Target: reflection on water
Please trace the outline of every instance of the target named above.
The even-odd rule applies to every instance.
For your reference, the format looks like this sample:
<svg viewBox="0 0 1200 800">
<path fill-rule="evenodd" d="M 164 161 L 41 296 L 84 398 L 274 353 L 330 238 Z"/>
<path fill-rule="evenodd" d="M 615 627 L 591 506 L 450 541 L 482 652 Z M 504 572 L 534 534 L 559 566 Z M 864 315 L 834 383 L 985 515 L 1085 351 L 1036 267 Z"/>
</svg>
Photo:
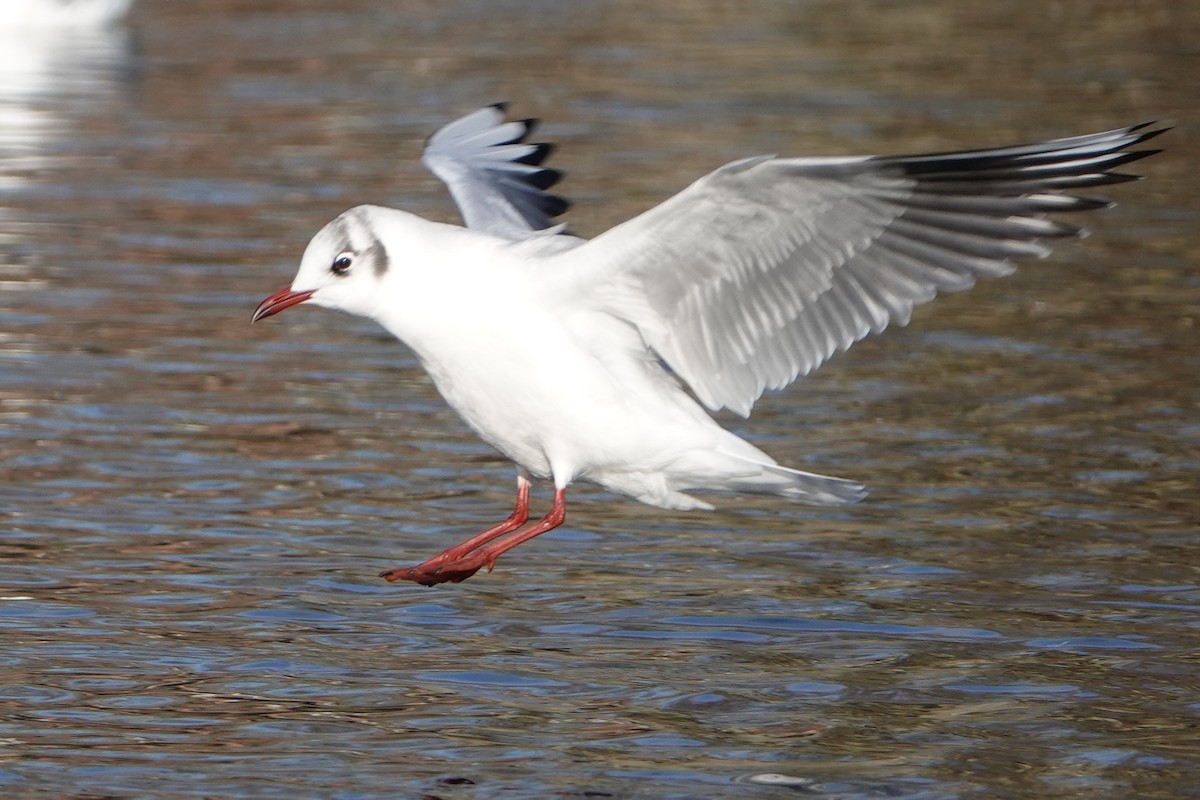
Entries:
<svg viewBox="0 0 1200 800">
<path fill-rule="evenodd" d="M 7 0 L 0 8 L 0 29 L 21 30 L 27 33 L 36 32 L 40 34 L 67 31 L 94 30 L 113 24 L 127 13 L 132 4 L 132 0 Z"/>
<path fill-rule="evenodd" d="M 403 4 L 299 2 L 182 4 L 144 0 L 123 27 L 37 43 L 19 35 L 0 55 L 0 504 L 7 521 L 0 543 L 0 791 L 6 796 L 338 796 L 716 798 L 1189 796 L 1200 779 L 1196 753 L 1197 472 L 1196 225 L 1195 13 L 1180 3 L 1037 7 L 1026 14 L 956 2 L 883 10 L 875 4 L 619 4 Z M 855 509 L 802 509 L 762 499 L 730 499 L 717 514 L 674 515 L 582 490 L 567 526 L 501 559 L 494 573 L 438 590 L 382 585 L 375 573 L 447 545 L 507 512 L 512 471 L 463 430 L 401 347 L 364 322 L 315 311 L 249 330 L 254 302 L 287 280 L 310 233 L 352 203 L 387 202 L 449 220 L 450 201 L 415 160 L 423 135 L 455 114 L 504 97 L 546 119 L 545 138 L 560 141 L 576 229 L 590 234 L 655 202 L 717 164 L 752 153 L 912 151 L 1086 132 L 1162 115 L 1178 123 L 1140 184 L 1113 188 L 1122 206 L 1092 221 L 1096 235 L 1006 279 L 933 304 L 907 328 L 862 345 L 733 425 L 784 462 L 867 481 L 875 493 Z"/>
<path fill-rule="evenodd" d="M 37 26 L 7 25 L 0 17 L 0 226 L 0 239 L 19 247 L 21 226 L 30 223 L 26 216 L 10 208 L 46 187 L 42 175 L 60 168 L 71 168 L 64 152 L 83 131 L 79 130 L 80 116 L 110 106 L 125 68 L 128 45 L 126 32 L 115 29 L 82 27 L 54 28 Z"/>
</svg>

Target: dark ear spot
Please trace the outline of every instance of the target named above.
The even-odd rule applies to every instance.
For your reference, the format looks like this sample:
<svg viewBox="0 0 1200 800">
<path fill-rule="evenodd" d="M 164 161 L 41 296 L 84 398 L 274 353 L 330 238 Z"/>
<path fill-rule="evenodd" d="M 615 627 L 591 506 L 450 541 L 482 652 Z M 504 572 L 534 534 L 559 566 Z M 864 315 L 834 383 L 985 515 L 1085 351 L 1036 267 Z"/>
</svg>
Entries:
<svg viewBox="0 0 1200 800">
<path fill-rule="evenodd" d="M 377 277 L 383 277 L 389 269 L 390 264 L 389 259 L 389 255 L 386 248 L 380 240 L 374 239 L 365 254 L 370 260 L 374 272 Z"/>
<path fill-rule="evenodd" d="M 357 248 L 358 260 L 362 266 L 369 265 L 377 278 L 382 278 L 387 272 L 390 266 L 389 255 L 385 246 L 374 231 L 371 220 L 366 207 L 358 207 L 346 212 L 347 219 L 353 229 L 353 237 L 349 240 L 354 242 Z"/>
</svg>

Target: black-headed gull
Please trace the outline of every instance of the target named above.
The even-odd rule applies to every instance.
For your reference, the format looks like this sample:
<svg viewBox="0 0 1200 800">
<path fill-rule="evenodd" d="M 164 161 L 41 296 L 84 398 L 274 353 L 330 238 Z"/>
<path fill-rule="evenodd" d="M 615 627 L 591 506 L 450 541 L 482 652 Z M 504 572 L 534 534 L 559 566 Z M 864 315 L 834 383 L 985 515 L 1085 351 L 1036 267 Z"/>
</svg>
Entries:
<svg viewBox="0 0 1200 800">
<path fill-rule="evenodd" d="M 1131 179 L 1113 169 L 1157 151 L 1128 149 L 1162 132 L 1149 124 L 1031 145 L 901 157 L 748 158 L 723 166 L 660 205 L 586 242 L 553 222 L 568 204 L 548 191 L 562 175 L 541 165 L 552 147 L 525 141 L 534 121 L 505 121 L 504 105 L 481 109 L 441 128 L 427 141 L 423 162 L 450 187 L 467 227 L 432 222 L 397 209 L 367 205 L 348 210 L 317 232 L 291 285 L 265 299 L 252 315 L 255 321 L 304 302 L 370 317 L 412 348 L 446 400 L 474 431 L 518 466 L 516 508 L 505 521 L 415 566 L 385 571 L 381 577 L 430 585 L 465 579 L 510 549 L 564 522 L 567 486 L 581 479 L 660 508 L 712 509 L 689 490 L 761 493 L 819 505 L 851 504 L 866 495 L 861 483 L 782 467 L 757 447 L 721 428 L 706 411 L 727 408 L 746 416 L 765 389 L 780 389 L 888 323 L 907 324 L 913 307 L 944 291 L 966 290 L 978 276 L 1007 276 L 1013 259 L 1048 255 L 1051 240 L 1080 235 L 1081 227 L 1048 218 L 1048 213 L 1100 209 L 1107 201 L 1066 192 Z M 529 488 L 534 477 L 554 482 L 553 509 L 528 525 Z"/>
</svg>

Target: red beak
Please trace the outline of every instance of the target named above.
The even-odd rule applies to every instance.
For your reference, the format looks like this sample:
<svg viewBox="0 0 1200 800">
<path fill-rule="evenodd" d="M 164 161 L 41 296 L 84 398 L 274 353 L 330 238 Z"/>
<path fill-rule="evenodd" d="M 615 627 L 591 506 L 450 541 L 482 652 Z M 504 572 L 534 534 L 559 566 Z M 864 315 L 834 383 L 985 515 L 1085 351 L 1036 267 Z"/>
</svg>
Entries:
<svg viewBox="0 0 1200 800">
<path fill-rule="evenodd" d="M 290 307 L 305 302 L 313 295 L 315 290 L 301 291 L 292 291 L 289 287 L 285 287 L 262 301 L 256 309 L 252 317 L 252 323 L 273 315 Z"/>
</svg>

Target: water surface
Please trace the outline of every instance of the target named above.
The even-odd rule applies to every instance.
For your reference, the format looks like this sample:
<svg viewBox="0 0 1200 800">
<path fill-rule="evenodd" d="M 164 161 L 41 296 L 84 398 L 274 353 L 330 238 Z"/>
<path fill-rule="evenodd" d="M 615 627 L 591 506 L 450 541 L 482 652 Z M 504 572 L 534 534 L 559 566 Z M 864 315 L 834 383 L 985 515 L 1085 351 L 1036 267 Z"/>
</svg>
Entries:
<svg viewBox="0 0 1200 800">
<path fill-rule="evenodd" d="M 0 793 L 7 797 L 867 798 L 1192 796 L 1200 783 L 1198 410 L 1197 65 L 1199 18 L 1183 4 L 774 3 L 382 3 L 311 0 L 195 3 L 140 0 L 125 24 L 107 32 L 8 37 L 0 67 L 0 642 Z M 514 473 L 448 412 L 408 351 L 368 323 L 310 308 L 248 327 L 256 302 L 290 280 L 307 237 L 346 206 L 374 201 L 453 221 L 453 205 L 416 159 L 424 135 L 457 114 L 506 98 L 519 116 L 542 116 L 574 200 L 573 227 L 588 236 L 659 201 L 716 165 L 751 153 L 828 154 L 934 150 L 1088 132 L 1163 116 L 1177 125 L 1139 184 L 1114 187 L 1120 206 L 1090 219 L 1095 235 L 1007 278 L 923 308 L 910 327 L 864 343 L 732 425 L 787 464 L 864 480 L 874 494 L 854 509 L 812 509 L 761 498 L 726 500 L 717 514 L 670 514 L 584 488 L 573 492 L 569 524 L 501 559 L 494 573 L 438 589 L 383 584 L 375 573 L 434 553 L 508 513 Z"/>
</svg>

